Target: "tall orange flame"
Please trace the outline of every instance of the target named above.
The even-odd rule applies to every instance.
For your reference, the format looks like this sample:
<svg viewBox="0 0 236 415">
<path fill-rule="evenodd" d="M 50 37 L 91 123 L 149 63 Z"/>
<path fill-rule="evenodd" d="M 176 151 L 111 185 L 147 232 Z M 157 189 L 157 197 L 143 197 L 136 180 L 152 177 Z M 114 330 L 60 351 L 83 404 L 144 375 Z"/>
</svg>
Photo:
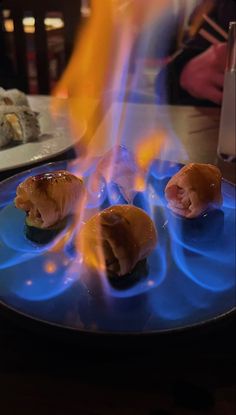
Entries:
<svg viewBox="0 0 236 415">
<path fill-rule="evenodd" d="M 122 89 L 126 91 L 129 84 L 129 65 L 136 38 L 143 26 L 153 20 L 157 19 L 161 12 L 169 6 L 171 0 L 149 0 L 147 8 L 147 2 L 142 0 L 100 0 L 92 0 L 91 5 L 92 14 L 86 25 L 81 31 L 78 37 L 73 55 L 65 72 L 55 89 L 54 96 L 69 98 L 69 115 L 72 128 L 75 134 L 81 130 L 81 122 L 85 121 L 87 128 L 86 134 L 79 144 L 78 149 L 79 154 L 89 154 L 89 146 L 93 147 L 102 143 L 95 143 L 95 131 L 116 96 Z M 103 139 L 105 143 L 109 138 L 109 133 Z M 125 108 L 120 118 L 124 119 Z"/>
<path fill-rule="evenodd" d="M 75 134 L 80 131 L 81 123 L 85 121 L 87 128 L 85 135 L 77 145 L 79 163 L 76 159 L 77 174 L 82 174 L 91 161 L 92 156 L 101 148 L 108 149 L 109 141 L 113 143 L 113 149 L 118 149 L 121 142 L 127 116 L 126 99 L 130 81 L 130 61 L 137 36 L 144 26 L 157 19 L 170 4 L 172 0 L 120 0 L 92 0 L 91 8 L 93 13 L 77 39 L 76 47 L 65 73 L 55 89 L 54 93 L 56 97 L 68 97 L 68 109 L 71 126 Z M 135 181 L 132 168 L 128 169 L 127 164 L 123 169 L 130 177 L 130 181 L 137 190 L 142 190 L 144 186 L 146 173 L 153 159 L 158 156 L 165 138 L 165 132 L 161 131 L 151 133 L 147 130 L 147 135 L 137 147 L 135 151 L 134 160 L 137 166 L 137 176 Z M 99 226 L 96 230 L 98 242 L 96 246 L 84 246 L 84 241 L 77 238 L 86 254 L 87 261 L 102 274 L 105 270 L 106 266 L 104 259 L 101 230 Z M 108 125 L 104 132 L 103 136 L 95 134 L 96 130 L 110 107 L 119 94 L 121 101 L 121 109 L 116 117 L 115 125 Z M 116 157 L 115 151 L 108 154 L 107 159 L 111 161 L 109 166 L 100 164 L 101 172 L 107 181 L 112 180 L 114 168 L 118 168 L 122 160 Z M 86 220 L 85 206 L 78 209 L 78 223 Z M 69 231 L 53 250 L 57 251 L 72 236 Z M 90 187 L 96 191 L 98 181 L 96 176 L 89 178 L 94 181 Z M 60 99 L 55 103 L 60 106 Z M 118 160 L 114 166 L 114 159 Z"/>
<path fill-rule="evenodd" d="M 154 159 L 158 158 L 166 140 L 167 133 L 163 130 L 159 130 L 161 131 L 156 131 L 151 134 L 138 143 L 136 147 L 135 154 L 136 162 L 139 168 L 138 172 L 140 172 L 136 175 L 135 182 L 135 188 L 137 191 L 141 191 L 145 190 L 146 182 L 146 175 L 149 168 Z"/>
</svg>

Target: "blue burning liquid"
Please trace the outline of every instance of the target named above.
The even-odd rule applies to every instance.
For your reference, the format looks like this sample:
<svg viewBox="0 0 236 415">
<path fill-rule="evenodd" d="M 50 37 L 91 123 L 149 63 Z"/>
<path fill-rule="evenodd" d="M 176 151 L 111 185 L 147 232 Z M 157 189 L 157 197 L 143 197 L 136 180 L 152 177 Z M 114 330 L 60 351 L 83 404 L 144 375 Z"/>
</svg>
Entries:
<svg viewBox="0 0 236 415">
<path fill-rule="evenodd" d="M 1 195 L 0 228 L 0 299 L 5 303 L 23 312 L 35 317 L 78 329 L 93 331 L 125 331 L 129 332 L 142 331 L 146 332 L 176 328 L 201 322 L 224 313 L 235 307 L 235 187 L 223 181 L 223 193 L 224 203 L 222 209 L 209 212 L 202 217 L 194 220 L 187 220 L 174 216 L 166 207 L 164 189 L 168 180 L 181 167 L 176 164 L 154 162 L 150 171 L 147 188 L 144 193 L 136 193 L 133 204 L 142 208 L 154 219 L 158 233 L 158 244 L 156 249 L 148 259 L 148 275 L 144 276 L 133 285 L 121 290 L 117 289 L 108 282 L 100 281 L 100 289 L 96 291 L 83 279 L 83 270 L 79 256 L 73 254 L 73 241 L 60 253 L 48 251 L 53 245 L 40 247 L 27 240 L 24 235 L 24 214 L 14 208 L 12 202 L 19 179 L 13 179 L 0 185 L 4 190 L 4 199 Z M 113 182 L 108 189 L 102 182 L 101 192 L 90 196 L 87 209 L 99 206 L 103 208 L 110 204 L 124 203 L 123 197 Z M 39 168 L 34 170 L 33 174 L 41 173 Z M 58 170 L 61 166 L 55 165 L 52 169 Z M 21 175 L 20 182 L 26 177 Z"/>
<path fill-rule="evenodd" d="M 16 295 L 19 298 L 30 301 L 42 301 L 57 297 L 59 295 L 69 288 L 78 278 L 78 273 L 70 272 L 69 261 L 61 254 L 46 254 L 44 255 L 40 255 L 29 261 L 24 262 L 24 263 L 9 267 L 7 271 L 7 277 L 0 281 L 0 290 L 4 292 L 6 289 L 8 293 Z"/>
</svg>

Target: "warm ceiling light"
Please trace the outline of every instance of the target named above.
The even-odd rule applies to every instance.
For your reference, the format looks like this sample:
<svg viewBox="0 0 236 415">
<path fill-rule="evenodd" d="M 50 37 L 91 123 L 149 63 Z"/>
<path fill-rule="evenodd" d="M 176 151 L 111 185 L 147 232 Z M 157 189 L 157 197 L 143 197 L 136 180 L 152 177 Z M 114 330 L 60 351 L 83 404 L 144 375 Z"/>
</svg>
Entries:
<svg viewBox="0 0 236 415">
<path fill-rule="evenodd" d="M 6 32 L 12 32 L 14 31 L 14 27 L 13 20 L 11 19 L 5 19 L 4 22 L 4 27 Z"/>
<path fill-rule="evenodd" d="M 47 30 L 59 29 L 64 27 L 64 23 L 62 19 L 60 18 L 49 18 L 49 17 L 44 19 L 44 23 L 46 27 Z M 34 33 L 35 31 L 35 18 L 33 17 L 24 17 L 23 20 L 24 32 L 27 33 Z M 5 19 L 4 22 L 5 31 L 8 32 L 13 32 L 14 30 L 14 24 L 12 19 Z"/>
<path fill-rule="evenodd" d="M 23 25 L 26 26 L 34 26 L 35 24 L 35 18 L 33 17 L 27 17 L 23 18 Z"/>
<path fill-rule="evenodd" d="M 59 29 L 64 27 L 64 23 L 62 19 L 60 18 L 53 18 L 47 17 L 49 18 L 45 18 L 44 23 L 46 27 L 55 29 Z"/>
</svg>

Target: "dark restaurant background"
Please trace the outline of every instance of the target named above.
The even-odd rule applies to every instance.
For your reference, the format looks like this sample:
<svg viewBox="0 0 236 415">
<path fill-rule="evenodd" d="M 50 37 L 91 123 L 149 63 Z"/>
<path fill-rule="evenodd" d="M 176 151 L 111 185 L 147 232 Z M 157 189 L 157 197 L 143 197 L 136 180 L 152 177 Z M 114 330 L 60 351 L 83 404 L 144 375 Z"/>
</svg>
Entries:
<svg viewBox="0 0 236 415">
<path fill-rule="evenodd" d="M 44 0 L 34 5 L 30 11 L 30 0 L 18 2 L 23 6 L 19 7 L 16 0 L 0 0 L 1 46 L 1 74 L 0 83 L 2 87 L 8 88 L 17 86 L 29 94 L 50 93 L 65 68 L 72 50 L 76 34 L 91 15 L 90 0 L 74 1 L 68 1 L 48 2 Z M 177 46 L 176 32 L 180 23 L 186 26 L 189 17 L 198 0 L 189 0 L 186 4 L 181 0 L 173 0 L 173 8 L 167 13 L 166 20 L 160 28 L 151 27 L 152 47 L 145 54 L 145 64 L 144 71 L 140 75 L 139 82 L 136 86 L 144 95 L 154 91 L 154 81 L 159 68 L 159 60 L 164 58 L 165 53 L 171 53 Z M 41 88 L 39 84 L 37 69 L 37 51 L 39 47 L 36 36 L 39 28 L 41 32 L 41 40 L 46 41 L 45 46 L 47 50 L 43 50 L 44 55 L 44 70 L 47 71 L 47 64 L 49 69 L 49 82 Z M 156 43 L 154 38 L 158 39 L 163 30 L 169 38 L 170 43 L 168 49 L 161 49 Z M 46 39 L 42 40 L 42 28 L 37 27 L 38 16 L 37 10 L 44 13 L 44 24 L 46 32 Z M 21 39 L 21 43 L 16 39 L 14 29 L 14 18 L 18 26 L 22 25 L 17 34 Z M 66 16 L 69 21 L 65 21 L 65 10 L 67 10 L 70 17 Z M 142 59 L 142 52 L 135 58 Z M 69 51 L 65 49 L 70 42 Z M 22 15 L 19 20 L 19 9 Z M 148 36 L 144 32 L 143 37 Z M 27 76 L 27 80 L 21 78 Z"/>
</svg>

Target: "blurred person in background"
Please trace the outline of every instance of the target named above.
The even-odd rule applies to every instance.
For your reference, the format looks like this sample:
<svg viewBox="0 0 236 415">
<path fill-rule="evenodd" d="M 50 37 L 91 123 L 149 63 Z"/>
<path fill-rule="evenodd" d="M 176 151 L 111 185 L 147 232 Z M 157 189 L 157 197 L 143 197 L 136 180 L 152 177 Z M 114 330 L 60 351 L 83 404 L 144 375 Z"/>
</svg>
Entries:
<svg viewBox="0 0 236 415">
<path fill-rule="evenodd" d="M 130 73 L 132 76 L 131 90 L 129 96 L 129 101 L 136 102 L 152 102 L 155 100 L 154 89 L 154 81 L 157 73 L 166 61 L 167 56 L 174 53 L 178 47 L 179 29 L 182 26 L 183 20 L 186 16 L 183 12 L 182 4 L 186 0 L 170 0 L 162 11 L 158 16 L 153 15 L 152 19 L 137 31 L 137 35 L 132 50 L 130 62 Z M 192 10 L 191 5 L 194 1 L 195 4 L 197 0 L 189 0 L 187 11 Z"/>
<path fill-rule="evenodd" d="M 224 72 L 225 68 L 227 52 L 227 44 L 225 40 L 210 27 L 208 23 L 205 22 L 200 26 L 219 39 L 219 44 L 212 45 L 197 32 L 195 36 L 187 42 L 183 52 L 177 55 L 175 59 L 165 66 L 157 77 L 156 82 L 156 91 L 158 103 L 164 103 L 184 105 L 209 106 L 221 105 L 223 93 Z M 211 4 L 209 16 L 228 33 L 229 22 L 236 20 L 236 0 L 211 0 L 207 3 Z M 190 27 L 201 12 L 201 8 L 202 4 L 208 2 L 205 0 L 199 4 L 190 19 Z"/>
</svg>

